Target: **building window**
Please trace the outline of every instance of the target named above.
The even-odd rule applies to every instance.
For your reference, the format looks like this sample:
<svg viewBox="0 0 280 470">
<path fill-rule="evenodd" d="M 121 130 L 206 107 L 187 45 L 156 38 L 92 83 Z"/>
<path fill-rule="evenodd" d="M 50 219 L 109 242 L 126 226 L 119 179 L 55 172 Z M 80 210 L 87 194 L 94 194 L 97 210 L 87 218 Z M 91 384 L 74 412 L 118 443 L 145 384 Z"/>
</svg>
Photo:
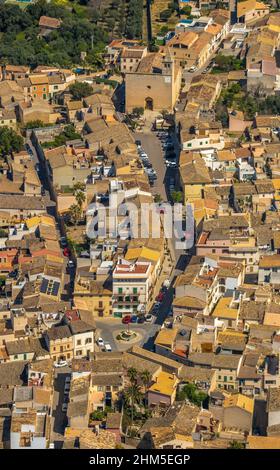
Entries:
<svg viewBox="0 0 280 470">
<path fill-rule="evenodd" d="M 123 289 L 122 288 L 118 288 L 118 292 L 120 295 L 123 291 Z"/>
</svg>

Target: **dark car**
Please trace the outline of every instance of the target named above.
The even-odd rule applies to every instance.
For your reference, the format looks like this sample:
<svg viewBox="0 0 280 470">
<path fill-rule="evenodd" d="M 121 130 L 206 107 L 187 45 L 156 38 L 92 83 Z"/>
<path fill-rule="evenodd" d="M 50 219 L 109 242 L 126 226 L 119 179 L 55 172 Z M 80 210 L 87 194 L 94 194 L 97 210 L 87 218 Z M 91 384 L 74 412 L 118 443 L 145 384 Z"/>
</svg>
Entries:
<svg viewBox="0 0 280 470">
<path fill-rule="evenodd" d="M 145 317 L 143 316 L 139 316 L 138 319 L 137 323 L 141 324 L 145 322 Z"/>
<path fill-rule="evenodd" d="M 139 140 L 135 140 L 135 143 L 137 146 L 141 146 L 141 141 Z"/>
<path fill-rule="evenodd" d="M 137 315 L 132 315 L 131 318 L 131 323 L 137 323 L 138 319 Z"/>
<path fill-rule="evenodd" d="M 8 275 L 9 278 L 16 278 L 18 275 L 18 270 L 13 270 L 15 271 L 11 271 Z"/>
</svg>

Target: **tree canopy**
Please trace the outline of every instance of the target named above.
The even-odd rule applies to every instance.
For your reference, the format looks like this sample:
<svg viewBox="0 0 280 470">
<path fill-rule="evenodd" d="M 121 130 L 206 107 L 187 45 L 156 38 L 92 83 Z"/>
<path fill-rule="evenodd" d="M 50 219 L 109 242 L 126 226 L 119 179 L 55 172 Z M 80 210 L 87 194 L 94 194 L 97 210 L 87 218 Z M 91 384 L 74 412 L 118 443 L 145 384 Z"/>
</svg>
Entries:
<svg viewBox="0 0 280 470">
<path fill-rule="evenodd" d="M 23 10 L 16 5 L 8 4 L 4 4 L 0 5 L 0 32 L 2 33 L 0 47 L 0 56 L 6 63 L 21 65 L 28 65 L 35 67 L 41 64 L 47 65 L 70 66 L 79 64 L 81 61 L 80 57 L 82 51 L 87 53 L 86 60 L 89 66 L 95 66 L 101 62 L 101 55 L 108 40 L 108 35 L 102 28 L 97 26 L 96 22 L 86 15 L 77 14 L 74 8 L 71 10 L 61 5 L 59 5 L 53 0 L 49 4 L 44 0 L 40 0 Z M 43 15 L 62 19 L 62 23 L 59 29 L 51 32 L 46 37 L 40 37 L 39 18 Z"/>
<path fill-rule="evenodd" d="M 69 89 L 72 96 L 74 100 L 80 100 L 92 94 L 93 90 L 92 86 L 90 84 L 83 82 L 76 82 L 70 86 Z"/>
<path fill-rule="evenodd" d="M 10 154 L 13 152 L 19 152 L 23 147 L 23 138 L 13 130 L 6 126 L 2 126 L 4 127 L 0 127 L 0 154 L 2 157 L 6 155 Z"/>
</svg>

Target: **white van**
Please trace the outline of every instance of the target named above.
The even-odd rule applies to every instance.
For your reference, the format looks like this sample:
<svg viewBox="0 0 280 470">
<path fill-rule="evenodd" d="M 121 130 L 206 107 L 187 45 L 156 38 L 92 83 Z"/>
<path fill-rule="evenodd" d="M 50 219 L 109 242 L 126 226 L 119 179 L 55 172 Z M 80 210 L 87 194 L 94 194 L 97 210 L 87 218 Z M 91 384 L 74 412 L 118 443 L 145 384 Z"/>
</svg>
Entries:
<svg viewBox="0 0 280 470">
<path fill-rule="evenodd" d="M 107 342 L 104 346 L 105 351 L 108 352 L 112 352 L 112 349 L 110 344 L 108 343 Z"/>
</svg>

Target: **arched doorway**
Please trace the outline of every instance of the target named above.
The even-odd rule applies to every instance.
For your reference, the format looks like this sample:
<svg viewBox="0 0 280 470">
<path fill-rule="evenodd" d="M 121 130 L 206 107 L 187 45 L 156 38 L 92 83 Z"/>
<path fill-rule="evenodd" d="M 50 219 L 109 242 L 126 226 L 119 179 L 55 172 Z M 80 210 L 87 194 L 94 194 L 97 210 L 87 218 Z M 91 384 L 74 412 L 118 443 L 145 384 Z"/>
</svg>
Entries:
<svg viewBox="0 0 280 470">
<path fill-rule="evenodd" d="M 145 109 L 150 110 L 152 111 L 153 109 L 153 99 L 149 97 L 148 96 L 145 100 Z"/>
</svg>

